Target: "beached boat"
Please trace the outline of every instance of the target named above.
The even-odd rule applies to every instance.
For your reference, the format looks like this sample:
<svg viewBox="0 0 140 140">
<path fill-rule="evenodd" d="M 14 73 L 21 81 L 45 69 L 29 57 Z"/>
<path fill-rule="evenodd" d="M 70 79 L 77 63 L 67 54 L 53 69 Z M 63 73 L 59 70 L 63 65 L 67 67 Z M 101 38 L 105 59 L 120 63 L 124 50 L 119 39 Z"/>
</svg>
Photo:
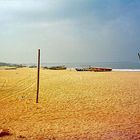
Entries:
<svg viewBox="0 0 140 140">
<path fill-rule="evenodd" d="M 112 71 L 112 68 L 108 68 L 94 67 L 91 67 L 87 68 L 76 68 L 76 71 L 88 71 L 101 72 L 105 72 Z"/>
<path fill-rule="evenodd" d="M 64 70 L 68 69 L 64 66 L 52 66 L 54 67 L 50 67 L 47 69 L 54 70 Z"/>
<path fill-rule="evenodd" d="M 76 71 L 92 71 L 92 69 L 88 68 L 76 68 Z"/>
<path fill-rule="evenodd" d="M 107 68 L 95 67 L 91 67 L 90 69 L 95 72 L 107 72 L 112 71 L 112 68 Z"/>
<path fill-rule="evenodd" d="M 37 66 L 33 65 L 31 66 L 28 67 L 30 68 L 37 68 Z"/>
<path fill-rule="evenodd" d="M 83 68 L 76 68 L 76 71 L 88 71 Z"/>
</svg>

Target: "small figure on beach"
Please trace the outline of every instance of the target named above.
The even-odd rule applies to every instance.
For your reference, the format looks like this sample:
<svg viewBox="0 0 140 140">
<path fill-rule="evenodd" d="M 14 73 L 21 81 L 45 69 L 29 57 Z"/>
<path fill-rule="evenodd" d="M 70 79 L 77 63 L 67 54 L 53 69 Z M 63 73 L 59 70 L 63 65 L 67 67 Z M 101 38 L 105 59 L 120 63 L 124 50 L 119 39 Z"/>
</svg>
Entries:
<svg viewBox="0 0 140 140">
<path fill-rule="evenodd" d="M 140 60 L 140 53 L 138 53 L 139 58 Z"/>
</svg>

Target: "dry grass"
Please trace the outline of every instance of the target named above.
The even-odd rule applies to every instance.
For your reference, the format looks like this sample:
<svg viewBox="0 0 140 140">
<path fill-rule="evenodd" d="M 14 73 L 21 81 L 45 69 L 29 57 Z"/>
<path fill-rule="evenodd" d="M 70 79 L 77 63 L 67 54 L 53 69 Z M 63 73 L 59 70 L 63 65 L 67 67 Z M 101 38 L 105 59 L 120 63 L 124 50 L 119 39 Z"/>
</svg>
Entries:
<svg viewBox="0 0 140 140">
<path fill-rule="evenodd" d="M 22 68 L 23 69 L 11 70 L 0 70 L 0 129 L 8 129 L 12 135 L 1 138 L 3 140 L 18 140 L 23 139 L 36 140 L 56 139 L 63 140 L 67 139 L 78 140 L 76 139 L 107 140 L 111 139 L 118 140 L 136 140 L 140 139 L 140 72 L 118 72 L 100 73 L 88 72 L 64 71 L 41 70 L 41 79 L 40 88 L 39 103 L 35 105 L 36 89 L 36 69 Z"/>
</svg>

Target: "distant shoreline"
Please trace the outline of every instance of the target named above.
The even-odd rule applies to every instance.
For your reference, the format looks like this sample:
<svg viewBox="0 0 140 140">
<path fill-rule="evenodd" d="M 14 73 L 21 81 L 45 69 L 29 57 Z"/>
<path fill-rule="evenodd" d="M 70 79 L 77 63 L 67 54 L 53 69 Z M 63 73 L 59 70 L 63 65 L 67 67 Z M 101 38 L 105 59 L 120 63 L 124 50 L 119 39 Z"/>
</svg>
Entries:
<svg viewBox="0 0 140 140">
<path fill-rule="evenodd" d="M 138 62 L 95 62 L 91 63 L 41 63 L 41 66 L 44 67 L 62 66 L 64 66 L 68 68 L 69 69 L 81 68 L 96 67 L 111 68 L 112 68 L 113 71 L 140 71 L 140 63 Z M 35 67 L 36 65 L 36 63 L 21 64 L 17 64 L 7 63 L 0 62 L 0 66 L 2 67 L 4 66 L 13 67 L 17 67 L 17 68 L 26 66 L 27 67 Z"/>
<path fill-rule="evenodd" d="M 112 69 L 112 72 L 140 72 L 140 69 Z M 15 70 L 21 68 L 21 69 L 24 67 L 12 67 L 4 66 L 0 66 L 0 70 Z M 66 70 L 70 71 L 74 71 L 77 69 L 75 68 L 68 68 Z M 28 69 L 37 69 L 35 68 L 25 67 Z M 56 70 L 59 71 L 61 70 Z M 47 70 L 47 69 L 46 68 L 46 70 Z M 49 70 L 49 69 L 48 68 L 48 70 Z M 52 69 L 52 71 L 53 71 L 53 70 Z M 83 72 L 83 71 L 82 70 L 82 72 Z"/>
</svg>

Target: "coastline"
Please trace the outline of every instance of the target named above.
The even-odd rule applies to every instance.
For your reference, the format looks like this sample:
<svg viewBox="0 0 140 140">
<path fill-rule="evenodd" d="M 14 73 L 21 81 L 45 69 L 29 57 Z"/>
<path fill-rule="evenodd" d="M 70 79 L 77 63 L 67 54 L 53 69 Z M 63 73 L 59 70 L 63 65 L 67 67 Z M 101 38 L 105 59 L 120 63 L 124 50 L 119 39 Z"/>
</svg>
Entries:
<svg viewBox="0 0 140 140">
<path fill-rule="evenodd" d="M 112 72 L 140 72 L 140 69 L 112 69 Z M 0 66 L 0 70 L 12 70 L 16 69 L 14 70 L 19 69 L 24 69 L 22 68 L 11 67 L 5 66 Z M 66 70 L 71 70 L 69 71 L 74 70 L 75 71 L 77 67 L 67 67 Z M 26 69 L 31 69 L 28 67 L 26 67 Z M 81 67 L 80 66 L 80 68 L 81 68 Z"/>
</svg>

